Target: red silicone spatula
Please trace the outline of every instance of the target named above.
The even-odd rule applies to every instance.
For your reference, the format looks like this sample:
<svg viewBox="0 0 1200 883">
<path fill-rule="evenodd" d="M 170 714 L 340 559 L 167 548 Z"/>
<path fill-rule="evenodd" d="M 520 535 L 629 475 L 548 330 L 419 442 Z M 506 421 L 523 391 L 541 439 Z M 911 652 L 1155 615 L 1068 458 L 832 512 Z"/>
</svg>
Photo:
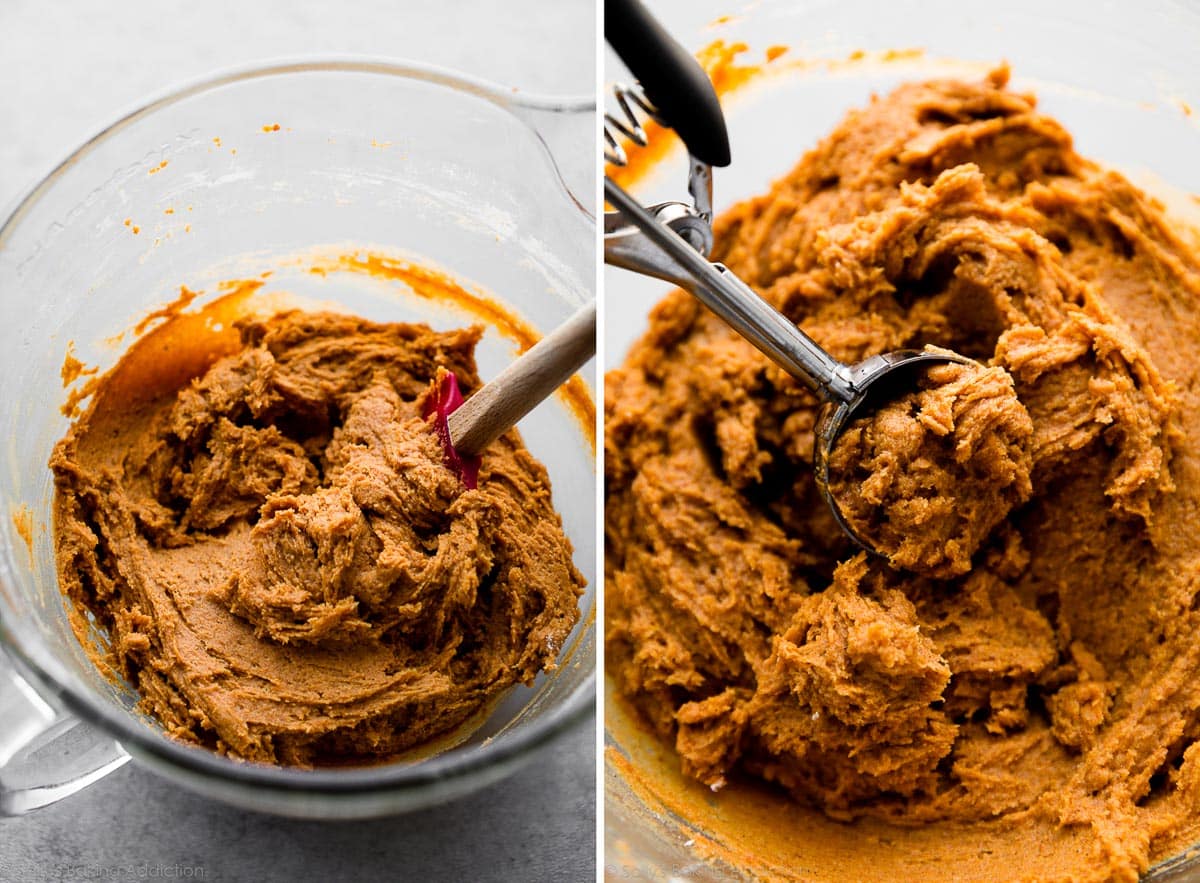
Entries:
<svg viewBox="0 0 1200 883">
<path fill-rule="evenodd" d="M 493 379 L 464 401 L 453 373 L 441 369 L 435 381 L 435 391 L 426 404 L 426 417 L 434 416 L 434 428 L 443 444 L 446 463 L 458 473 L 468 488 L 476 488 L 481 453 L 498 437 L 512 427 L 534 407 L 552 393 L 594 355 L 596 346 L 596 308 L 594 300 L 581 308 L 564 323 L 523 354 Z"/>
</svg>

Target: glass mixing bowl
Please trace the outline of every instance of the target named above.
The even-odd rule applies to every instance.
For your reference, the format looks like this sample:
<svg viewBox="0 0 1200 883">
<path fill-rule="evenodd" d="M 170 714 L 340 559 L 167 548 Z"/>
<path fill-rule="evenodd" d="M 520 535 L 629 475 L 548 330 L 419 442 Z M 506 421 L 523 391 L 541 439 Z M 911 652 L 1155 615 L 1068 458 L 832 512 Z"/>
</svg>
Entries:
<svg viewBox="0 0 1200 883">
<path fill-rule="evenodd" d="M 1200 191 L 1200 13 L 1195 6 L 1169 0 L 1134 4 L 1021 0 L 998 4 L 952 0 L 752 0 L 697 0 L 688 3 L 647 0 L 647 6 L 682 44 L 696 52 L 720 40 L 749 47 L 734 63 L 763 68 L 723 98 L 734 164 L 714 171 L 714 202 L 718 213 L 738 201 L 764 192 L 851 109 L 907 80 L 951 75 L 977 78 L 1004 60 L 1012 65 L 1012 86 L 1037 92 L 1040 107 L 1065 124 L 1081 154 L 1119 169 L 1139 185 L 1165 199 L 1176 216 L 1195 221 L 1200 203 L 1186 196 Z M 719 835 L 676 816 L 644 786 L 633 787 L 622 769 L 673 762 L 670 750 L 629 724 L 618 701 L 606 700 L 605 859 L 608 878 L 688 881 L 740 879 L 746 874 L 723 859 Z M 645 327 L 648 311 L 669 288 L 663 283 L 606 266 L 605 365 L 615 368 Z M 638 179 L 632 190 L 644 204 L 686 199 L 687 157 L 675 148 Z M 1200 847 L 1157 865 L 1146 879 L 1158 881 L 1200 879 Z M 610 50 L 605 56 L 607 82 L 629 81 L 621 62 Z M 944 879 L 952 870 L 923 868 L 925 879 Z M 788 50 L 767 64 L 767 50 L 779 45 Z"/>
<path fill-rule="evenodd" d="M 81 362 L 106 370 L 120 357 L 135 322 L 175 298 L 181 285 L 200 292 L 195 308 L 219 296 L 225 279 L 261 279 L 263 296 L 284 292 L 295 302 L 334 306 L 376 320 L 419 321 L 446 329 L 480 321 L 460 304 L 421 296 L 398 281 L 354 271 L 309 272 L 310 265 L 348 253 L 375 253 L 444 270 L 475 295 L 492 298 L 544 334 L 595 294 L 595 222 L 566 186 L 545 142 L 562 144 L 594 166 L 594 101 L 542 99 L 424 66 L 355 60 L 283 64 L 225 75 L 171 93 L 127 115 L 72 154 L 13 208 L 0 230 L 0 427 L 0 641 L 12 664 L 0 657 L 0 812 L 17 813 L 71 794 L 132 756 L 175 782 L 243 807 L 305 817 L 351 818 L 408 810 L 466 793 L 502 778 L 589 714 L 595 695 L 595 588 L 581 599 L 582 618 L 563 650 L 558 670 L 512 691 L 466 741 L 430 758 L 353 769 L 297 770 L 242 763 L 171 740 L 136 708 L 136 692 L 101 675 L 73 633 L 55 575 L 50 508 L 54 485 L 46 461 L 67 427 L 60 374 L 69 346 Z M 589 586 L 595 584 L 595 427 L 557 396 L 541 404 L 519 425 L 528 447 L 548 467 L 557 508 Z M 492 377 L 517 354 L 517 342 L 490 326 L 477 352 L 481 376 Z M 592 193 L 587 173 L 575 175 L 580 194 Z M 594 366 L 582 374 L 594 386 Z"/>
</svg>

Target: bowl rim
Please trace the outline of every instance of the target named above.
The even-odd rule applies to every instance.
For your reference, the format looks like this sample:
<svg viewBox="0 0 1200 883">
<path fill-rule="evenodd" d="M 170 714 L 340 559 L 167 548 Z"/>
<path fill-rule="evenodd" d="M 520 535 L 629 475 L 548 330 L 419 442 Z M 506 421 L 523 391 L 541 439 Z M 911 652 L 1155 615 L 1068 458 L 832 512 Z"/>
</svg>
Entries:
<svg viewBox="0 0 1200 883">
<path fill-rule="evenodd" d="M 590 219 L 595 220 L 595 210 L 579 200 L 566 183 L 554 154 L 543 135 L 525 114 L 539 114 L 569 116 L 595 113 L 597 106 L 595 96 L 589 94 L 557 95 L 504 86 L 496 82 L 441 66 L 388 57 L 352 54 L 322 54 L 309 56 L 284 56 L 225 67 L 166 87 L 134 103 L 64 156 L 34 182 L 18 189 L 12 200 L 0 207 L 0 254 L 16 225 L 45 193 L 81 159 L 122 130 L 157 111 L 199 95 L 242 82 L 276 76 L 318 73 L 347 73 L 370 74 L 424 82 L 482 100 L 508 113 L 533 134 L 564 198 Z"/>
<path fill-rule="evenodd" d="M 306 769 L 243 761 L 173 739 L 79 687 L 75 677 L 39 642 L 25 640 L 5 623 L 15 621 L 5 592 L 0 591 L 0 656 L 11 654 L 21 675 L 28 674 L 41 692 L 49 694 L 82 720 L 97 724 L 133 755 L 204 776 L 282 793 L 350 796 L 414 790 L 464 778 L 481 769 L 517 762 L 582 722 L 594 708 L 596 692 L 595 654 L 583 647 L 587 629 L 596 630 L 596 600 L 591 611 L 582 611 L 584 632 L 577 638 L 573 652 L 558 664 L 564 666 L 576 651 L 588 654 L 592 669 L 564 700 L 541 714 L 527 726 L 506 729 L 481 745 L 453 748 L 416 761 L 397 760 L 368 766 Z M 129 126 L 163 108 L 230 85 L 268 77 L 318 73 L 358 73 L 418 81 L 484 100 L 508 113 L 537 137 L 543 157 L 565 199 L 592 219 L 595 215 L 570 192 L 546 140 L 521 112 L 571 115 L 595 112 L 595 96 L 556 96 L 507 88 L 496 83 L 439 66 L 387 58 L 343 55 L 278 59 L 226 68 L 173 86 L 141 102 L 80 144 L 7 207 L 0 223 L 0 254 L 23 219 L 77 162 Z M 0 584 L 13 584 L 8 544 L 0 550 Z"/>
</svg>

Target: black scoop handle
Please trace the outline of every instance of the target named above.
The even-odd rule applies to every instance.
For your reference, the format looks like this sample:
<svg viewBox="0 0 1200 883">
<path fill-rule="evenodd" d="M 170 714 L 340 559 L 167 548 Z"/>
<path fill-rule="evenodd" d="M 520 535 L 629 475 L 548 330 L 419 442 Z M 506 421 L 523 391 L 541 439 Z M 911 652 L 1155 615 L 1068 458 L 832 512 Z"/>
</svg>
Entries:
<svg viewBox="0 0 1200 883">
<path fill-rule="evenodd" d="M 605 0 L 605 38 L 633 75 L 665 124 L 675 131 L 695 158 L 717 168 L 730 164 L 730 150 L 725 120 L 712 82 L 694 57 L 676 42 L 638 0 Z"/>
</svg>

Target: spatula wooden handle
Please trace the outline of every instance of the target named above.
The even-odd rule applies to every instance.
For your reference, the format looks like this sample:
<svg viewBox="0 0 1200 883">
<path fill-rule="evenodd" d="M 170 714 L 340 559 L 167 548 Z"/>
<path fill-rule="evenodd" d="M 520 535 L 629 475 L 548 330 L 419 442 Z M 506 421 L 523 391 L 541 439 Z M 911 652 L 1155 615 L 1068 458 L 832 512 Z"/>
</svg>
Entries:
<svg viewBox="0 0 1200 883">
<path fill-rule="evenodd" d="M 479 454 L 498 437 L 513 426 L 540 402 L 551 394 L 596 353 L 596 304 L 592 301 L 509 365 L 495 378 L 480 388 L 448 417 L 451 441 L 456 451 L 467 456 Z"/>
</svg>

